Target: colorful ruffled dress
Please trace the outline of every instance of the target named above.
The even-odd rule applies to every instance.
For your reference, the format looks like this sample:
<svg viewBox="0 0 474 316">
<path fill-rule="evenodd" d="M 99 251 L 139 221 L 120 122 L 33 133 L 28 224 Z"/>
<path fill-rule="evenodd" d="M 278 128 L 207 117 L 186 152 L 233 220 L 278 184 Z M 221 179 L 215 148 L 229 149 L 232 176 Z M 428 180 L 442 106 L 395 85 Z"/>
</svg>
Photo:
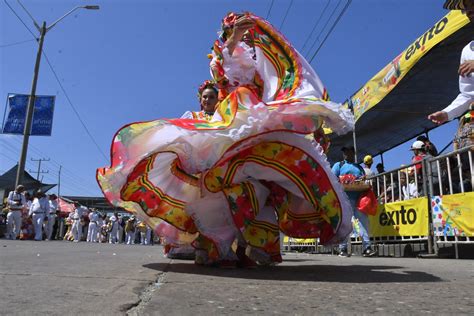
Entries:
<svg viewBox="0 0 474 316">
<path fill-rule="evenodd" d="M 353 118 L 351 113 L 339 104 L 328 101 L 327 94 L 319 78 L 304 58 L 265 20 L 252 15 L 257 24 L 253 32 L 254 48 L 241 41 L 231 56 L 225 46 L 216 41 L 212 51 L 211 73 L 225 97 L 219 104 L 212 120 L 196 119 L 165 119 L 130 124 L 119 130 L 113 140 L 110 167 L 98 169 L 97 178 L 106 198 L 114 205 L 127 209 L 146 221 L 161 236 L 178 245 L 193 242 L 196 248 L 206 252 L 208 262 L 234 256 L 232 249 L 234 242 L 245 243 L 251 258 L 262 263 L 280 262 L 279 231 L 293 238 L 320 238 L 321 244 L 338 244 L 351 232 L 352 211 L 346 195 L 331 170 L 322 146 L 304 137 L 311 133 L 321 134 L 323 124 L 340 135 L 353 129 Z M 166 230 L 171 226 L 186 234 L 172 234 Z"/>
</svg>

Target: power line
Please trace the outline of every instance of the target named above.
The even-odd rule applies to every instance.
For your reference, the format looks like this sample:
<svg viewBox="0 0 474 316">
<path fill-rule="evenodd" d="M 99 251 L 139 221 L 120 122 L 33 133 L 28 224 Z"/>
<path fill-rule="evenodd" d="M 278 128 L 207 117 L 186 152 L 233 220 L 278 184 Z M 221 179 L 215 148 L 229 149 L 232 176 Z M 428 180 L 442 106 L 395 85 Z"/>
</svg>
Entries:
<svg viewBox="0 0 474 316">
<path fill-rule="evenodd" d="M 328 0 L 325 7 L 324 8 L 316 22 L 311 31 L 309 36 L 307 38 L 303 45 L 302 50 L 301 48 L 301 53 L 302 53 L 306 45 L 310 39 L 312 37 L 315 30 L 319 24 L 324 14 L 329 6 L 330 2 L 330 0 Z"/>
<path fill-rule="evenodd" d="M 291 1 L 287 9 L 281 24 L 279 28 L 279 31 L 282 31 L 282 28 L 289 12 L 293 4 L 293 1 L 295 0 L 291 0 Z"/>
<path fill-rule="evenodd" d="M 54 76 L 65 96 L 68 101 L 69 104 L 73 110 L 76 116 L 85 130 L 89 137 L 95 145 L 104 158 L 107 163 L 108 159 L 97 143 L 77 111 L 68 95 L 51 63 L 44 50 L 43 50 L 42 54 L 45 58 Z M 4 0 L 4 1 L 10 9 L 25 27 L 32 35 L 36 40 L 38 40 L 33 33 L 23 21 L 15 11 L 8 3 L 6 0 Z"/>
<path fill-rule="evenodd" d="M 307 52 L 306 57 L 308 59 L 310 53 L 318 42 L 321 36 L 326 29 L 326 28 L 339 7 L 340 3 L 341 5 L 342 0 L 338 0 L 338 2 L 337 4 L 333 9 L 329 17 L 323 27 Z"/>
<path fill-rule="evenodd" d="M 85 130 L 89 137 L 95 145 L 99 152 L 101 153 L 107 163 L 108 159 L 107 157 L 104 153 L 100 147 L 97 143 L 87 127 L 76 109 L 73 104 L 59 78 L 44 50 L 43 51 L 43 55 L 45 58 L 50 68 L 53 73 L 55 78 L 67 100 L 69 104 L 73 110 L 76 116 Z"/>
<path fill-rule="evenodd" d="M 28 42 L 37 41 L 34 39 L 28 39 L 30 40 L 26 40 L 12 43 L 8 44 L 0 45 L 0 48 L 4 48 L 13 46 L 23 44 Z"/>
<path fill-rule="evenodd" d="M 18 161 L 14 159 L 7 155 L 3 152 L 0 152 L 0 156 L 1 155 L 10 160 L 14 162 L 16 162 Z"/>
<path fill-rule="evenodd" d="M 329 31 L 326 36 L 323 40 L 318 48 L 309 61 L 310 64 L 314 58 L 322 47 L 325 42 L 329 36 L 332 32 L 335 27 L 338 23 L 349 6 L 351 4 L 352 0 L 348 0 L 348 1 L 343 9 Z"/>
<path fill-rule="evenodd" d="M 271 3 L 266 16 L 266 20 L 268 20 L 270 13 L 274 3 L 274 0 L 271 0 Z"/>
<path fill-rule="evenodd" d="M 87 185 L 88 181 L 80 177 L 68 169 L 67 170 L 63 165 L 63 169 L 68 172 L 63 174 L 63 176 L 67 177 L 72 184 L 77 187 L 84 191 L 88 191 L 89 193 L 94 192 L 90 190 L 90 185 Z M 53 159 L 47 162 L 50 164 L 48 167 L 50 169 L 54 172 L 58 171 L 61 164 Z M 8 149 L 16 155 L 19 150 L 10 143 L 4 142 L 5 145 L 9 146 L 4 148 Z M 36 154 L 40 156 L 45 156 L 46 154 L 37 148 L 30 144 L 31 149 Z M 29 165 L 29 161 L 27 161 L 27 167 L 31 169 L 34 167 Z M 15 138 L 14 138 L 20 146 L 22 142 Z M 12 159 L 9 157 L 10 160 L 17 162 L 17 161 Z M 54 178 L 53 181 L 57 181 Z"/>
<path fill-rule="evenodd" d="M 31 30 L 20 17 L 16 12 L 10 5 L 6 0 L 4 0 L 5 3 L 10 9 L 13 13 L 19 20 L 30 33 L 37 42 L 38 40 L 38 38 L 36 36 Z"/>
<path fill-rule="evenodd" d="M 67 168 L 66 168 L 64 164 L 53 159 L 51 159 L 50 163 L 53 164 L 58 168 L 62 165 L 63 170 L 71 175 L 70 176 L 70 177 L 74 177 L 74 179 L 78 178 L 77 179 L 84 183 L 87 183 L 88 181 L 74 173 L 74 172 Z M 39 149 L 31 144 L 29 144 L 29 146 L 37 155 L 42 156 L 46 156 L 46 153 L 43 152 Z M 21 145 L 21 141 L 15 138 L 16 142 Z M 18 149 L 14 148 L 18 151 L 20 150 Z M 63 174 L 66 175 L 66 173 Z"/>
</svg>

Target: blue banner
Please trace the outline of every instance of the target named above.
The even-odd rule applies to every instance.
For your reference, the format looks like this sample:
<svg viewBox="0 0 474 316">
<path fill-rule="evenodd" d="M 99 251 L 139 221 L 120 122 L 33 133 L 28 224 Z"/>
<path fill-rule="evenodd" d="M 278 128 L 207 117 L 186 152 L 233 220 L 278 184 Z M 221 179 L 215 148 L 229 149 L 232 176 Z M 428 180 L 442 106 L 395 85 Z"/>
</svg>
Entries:
<svg viewBox="0 0 474 316">
<path fill-rule="evenodd" d="M 29 96 L 21 94 L 9 94 L 7 102 L 7 114 L 5 115 L 2 133 L 7 134 L 18 134 L 22 135 L 24 131 L 25 122 Z M 51 136 L 55 100 L 55 96 L 36 96 L 31 131 L 30 135 L 35 136 Z"/>
</svg>

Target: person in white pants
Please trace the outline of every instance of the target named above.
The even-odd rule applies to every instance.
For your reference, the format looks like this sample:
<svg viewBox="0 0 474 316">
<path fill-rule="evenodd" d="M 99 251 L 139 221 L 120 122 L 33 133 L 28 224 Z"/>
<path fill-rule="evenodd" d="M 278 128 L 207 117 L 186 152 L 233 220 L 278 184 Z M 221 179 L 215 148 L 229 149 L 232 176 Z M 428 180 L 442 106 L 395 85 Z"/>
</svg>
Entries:
<svg viewBox="0 0 474 316">
<path fill-rule="evenodd" d="M 125 226 L 126 238 L 126 244 L 129 245 L 134 244 L 135 236 L 135 218 L 133 215 L 131 218 L 127 220 L 127 222 Z"/>
<path fill-rule="evenodd" d="M 53 227 L 55 223 L 56 219 L 56 214 L 58 206 L 57 200 L 57 196 L 54 194 L 50 194 L 49 197 L 49 209 L 47 213 L 47 216 L 48 220 L 45 224 L 44 227 L 46 236 L 46 240 L 51 240 L 53 231 Z"/>
<path fill-rule="evenodd" d="M 145 245 L 146 243 L 145 238 L 146 240 L 146 230 L 147 226 L 144 221 L 138 221 L 136 228 L 138 231 L 140 235 L 140 243 L 141 245 Z"/>
<path fill-rule="evenodd" d="M 145 245 L 151 245 L 151 234 L 152 230 L 147 224 L 146 230 Z"/>
<path fill-rule="evenodd" d="M 81 219 L 83 215 L 83 210 L 82 206 L 78 203 L 76 201 L 75 205 L 76 207 L 73 216 L 72 215 L 73 222 L 71 230 L 74 238 L 74 242 L 78 242 L 81 240 L 82 234 L 82 230 Z"/>
<path fill-rule="evenodd" d="M 99 217 L 95 209 L 93 209 L 89 214 L 89 220 L 90 220 L 88 228 L 88 232 L 86 241 L 89 242 L 97 242 L 98 230 L 97 228 L 98 224 Z"/>
<path fill-rule="evenodd" d="M 32 216 L 33 225 L 34 227 L 35 235 L 34 239 L 37 241 L 41 241 L 43 237 L 43 222 L 49 211 L 49 201 L 47 196 L 41 191 L 37 191 L 34 199 L 32 203 L 29 211 L 29 215 Z"/>
<path fill-rule="evenodd" d="M 7 238 L 11 239 L 15 239 L 19 236 L 21 228 L 22 223 L 21 216 L 22 210 L 27 206 L 27 202 L 25 197 L 23 193 L 25 191 L 25 187 L 22 185 L 18 185 L 15 191 L 10 191 L 7 199 L 7 203 L 9 210 L 7 217 Z"/>
<path fill-rule="evenodd" d="M 118 229 L 118 215 L 119 214 L 115 213 L 110 217 L 110 221 L 109 225 L 111 225 L 111 227 L 109 237 L 109 243 L 113 244 L 117 243 Z"/>
</svg>

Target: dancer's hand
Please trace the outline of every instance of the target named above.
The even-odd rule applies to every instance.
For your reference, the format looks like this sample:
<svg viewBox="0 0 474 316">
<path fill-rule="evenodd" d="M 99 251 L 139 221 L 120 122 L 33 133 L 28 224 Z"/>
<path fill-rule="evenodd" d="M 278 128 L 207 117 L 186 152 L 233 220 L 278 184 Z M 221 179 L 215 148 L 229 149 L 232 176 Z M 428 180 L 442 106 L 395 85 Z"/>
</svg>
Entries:
<svg viewBox="0 0 474 316">
<path fill-rule="evenodd" d="M 459 68 L 458 72 L 460 76 L 465 77 L 469 75 L 470 73 L 474 72 L 474 60 L 470 60 L 461 64 Z"/>
<path fill-rule="evenodd" d="M 233 31 L 233 35 L 240 40 L 241 40 L 244 34 L 249 30 L 255 27 L 255 21 L 250 17 L 246 15 L 244 15 L 237 19 L 237 20 L 234 25 Z"/>
<path fill-rule="evenodd" d="M 438 124 L 442 124 L 448 121 L 448 115 L 446 112 L 442 111 L 438 111 L 429 115 L 428 118 L 430 120 L 434 123 L 440 125 Z"/>
<path fill-rule="evenodd" d="M 226 45 L 229 51 L 229 54 L 232 55 L 234 50 L 237 45 L 242 39 L 243 38 L 245 33 L 251 29 L 255 27 L 255 21 L 250 17 L 246 15 L 244 15 L 237 19 L 234 25 L 232 34 L 229 37 L 226 43 Z"/>
</svg>

